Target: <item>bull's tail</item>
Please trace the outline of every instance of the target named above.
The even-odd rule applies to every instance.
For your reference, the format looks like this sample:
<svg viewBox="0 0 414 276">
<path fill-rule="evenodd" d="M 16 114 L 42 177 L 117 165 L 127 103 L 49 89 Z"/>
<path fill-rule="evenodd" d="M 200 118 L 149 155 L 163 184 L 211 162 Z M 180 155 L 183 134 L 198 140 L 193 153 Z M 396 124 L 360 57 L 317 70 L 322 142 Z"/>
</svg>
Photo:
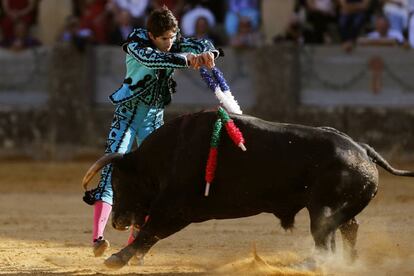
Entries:
<svg viewBox="0 0 414 276">
<path fill-rule="evenodd" d="M 414 177 L 414 173 L 413 171 L 399 170 L 394 168 L 377 152 L 372 147 L 368 145 L 363 143 L 359 143 L 366 151 L 368 155 L 374 163 L 375 163 L 394 175 L 403 176 L 407 176 Z"/>
<path fill-rule="evenodd" d="M 111 163 L 115 160 L 119 160 L 123 158 L 123 154 L 119 153 L 108 153 L 110 154 L 106 154 L 99 159 L 89 168 L 84 177 L 82 181 L 82 185 L 85 190 L 87 190 L 87 186 L 88 184 L 97 172 L 101 170 L 104 166 Z"/>
</svg>

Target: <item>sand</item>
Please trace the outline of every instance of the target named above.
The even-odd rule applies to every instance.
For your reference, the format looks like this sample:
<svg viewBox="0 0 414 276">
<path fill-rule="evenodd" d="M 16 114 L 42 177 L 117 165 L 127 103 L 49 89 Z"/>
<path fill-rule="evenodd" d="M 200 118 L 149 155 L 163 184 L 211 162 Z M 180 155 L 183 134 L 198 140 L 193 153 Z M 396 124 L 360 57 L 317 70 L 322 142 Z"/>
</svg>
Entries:
<svg viewBox="0 0 414 276">
<path fill-rule="evenodd" d="M 168 275 L 414 275 L 414 179 L 393 176 L 381 170 L 379 194 L 358 217 L 360 225 L 357 247 L 360 256 L 355 263 L 349 264 L 342 259 L 340 234 L 337 234 L 338 254 L 321 259 L 315 252 L 309 229 L 307 210 L 302 210 L 296 218 L 295 230 L 286 233 L 280 226 L 279 222 L 273 215 L 265 214 L 247 218 L 231 220 L 215 220 L 191 225 L 178 233 L 156 244 L 147 255 L 143 265 L 129 265 L 119 270 L 109 270 L 103 264 L 104 259 L 124 246 L 128 236 L 127 232 L 118 232 L 108 225 L 105 237 L 111 242 L 111 248 L 100 258 L 93 257 L 90 240 L 91 236 L 92 208 L 83 202 L 80 180 L 92 161 L 51 163 L 22 161 L 0 162 L 0 274 L 79 275 Z M 414 163 L 397 166 L 414 169 Z M 257 252 L 255 257 L 253 248 L 255 244 Z"/>
</svg>

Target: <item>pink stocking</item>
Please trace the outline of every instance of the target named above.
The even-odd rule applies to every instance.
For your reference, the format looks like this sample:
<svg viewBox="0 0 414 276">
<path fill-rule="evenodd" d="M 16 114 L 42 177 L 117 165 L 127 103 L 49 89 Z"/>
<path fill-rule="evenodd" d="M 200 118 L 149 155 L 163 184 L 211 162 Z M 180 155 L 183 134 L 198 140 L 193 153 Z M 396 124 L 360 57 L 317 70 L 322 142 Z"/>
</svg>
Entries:
<svg viewBox="0 0 414 276">
<path fill-rule="evenodd" d="M 113 206 L 103 201 L 97 201 L 94 205 L 94 210 L 93 231 L 93 241 L 94 241 L 100 237 L 103 237 L 103 234 Z"/>
</svg>

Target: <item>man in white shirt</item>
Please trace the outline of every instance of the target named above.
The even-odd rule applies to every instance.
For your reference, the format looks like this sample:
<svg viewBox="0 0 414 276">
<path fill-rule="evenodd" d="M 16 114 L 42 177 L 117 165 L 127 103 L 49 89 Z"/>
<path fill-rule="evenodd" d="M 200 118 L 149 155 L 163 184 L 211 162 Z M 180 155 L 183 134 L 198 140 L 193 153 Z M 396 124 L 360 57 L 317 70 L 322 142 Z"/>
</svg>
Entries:
<svg viewBox="0 0 414 276">
<path fill-rule="evenodd" d="M 404 44 L 404 37 L 402 33 L 398 30 L 390 29 L 389 22 L 385 16 L 377 16 L 375 23 L 375 31 L 374 31 L 359 39 L 358 40 L 358 44 L 363 45 L 391 46 Z"/>
<path fill-rule="evenodd" d="M 411 47 L 414 48 L 414 11 L 414 0 L 408 0 L 409 5 L 408 3 L 410 13 L 409 17 L 408 28 L 408 40 Z"/>
</svg>

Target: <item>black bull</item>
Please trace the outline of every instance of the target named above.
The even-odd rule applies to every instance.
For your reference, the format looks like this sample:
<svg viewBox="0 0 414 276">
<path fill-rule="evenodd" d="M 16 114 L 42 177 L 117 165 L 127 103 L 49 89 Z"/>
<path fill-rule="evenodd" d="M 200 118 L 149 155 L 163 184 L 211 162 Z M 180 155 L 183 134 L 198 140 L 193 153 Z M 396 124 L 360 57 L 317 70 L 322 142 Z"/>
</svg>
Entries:
<svg viewBox="0 0 414 276">
<path fill-rule="evenodd" d="M 347 256 L 354 257 L 358 225 L 354 217 L 362 211 L 376 194 L 378 185 L 378 173 L 375 163 L 396 175 L 414 176 L 413 172 L 394 169 L 368 145 L 357 143 L 348 136 L 332 128 L 307 126 L 269 122 L 250 116 L 231 116 L 244 135 L 248 151 L 244 152 L 234 145 L 223 129 L 218 150 L 218 163 L 215 177 L 208 197 L 204 197 L 205 181 L 205 171 L 213 125 L 217 117 L 214 112 L 201 112 L 180 117 L 168 123 L 149 136 L 138 149 L 125 155 L 115 154 L 106 155 L 95 163 L 86 174 L 83 183 L 85 188 L 95 173 L 106 164 L 113 163 L 113 188 L 114 192 L 113 227 L 123 229 L 131 225 L 140 226 L 140 231 L 134 242 L 104 261 L 109 267 L 122 267 L 135 255 L 141 257 L 159 240 L 168 237 L 192 223 L 215 219 L 225 219 L 251 216 L 264 212 L 273 214 L 280 219 L 282 227 L 286 229 L 293 227 L 295 215 L 304 207 L 309 211 L 311 232 L 317 248 L 323 251 L 335 249 L 334 232 L 340 228 Z"/>
</svg>

